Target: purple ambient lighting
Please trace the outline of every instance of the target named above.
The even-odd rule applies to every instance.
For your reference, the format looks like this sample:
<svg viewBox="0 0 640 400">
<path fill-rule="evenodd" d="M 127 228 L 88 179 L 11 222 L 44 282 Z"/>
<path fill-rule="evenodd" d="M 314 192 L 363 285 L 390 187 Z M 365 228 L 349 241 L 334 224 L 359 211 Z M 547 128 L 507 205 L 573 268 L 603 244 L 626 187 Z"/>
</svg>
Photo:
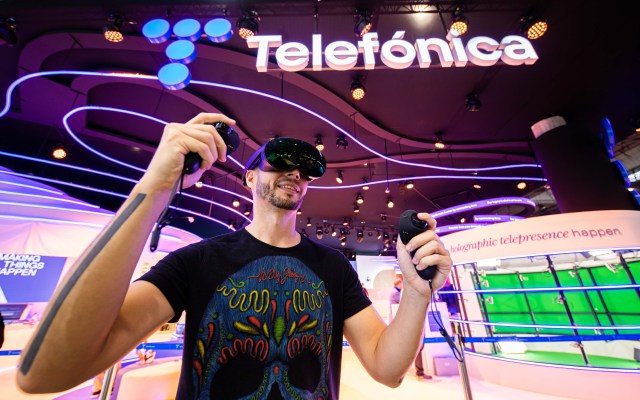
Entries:
<svg viewBox="0 0 640 400">
<path fill-rule="evenodd" d="M 518 220 L 525 219 L 524 217 L 507 215 L 491 215 L 493 214 L 486 215 L 482 215 L 478 214 L 473 216 L 474 222 L 483 222 L 494 223 L 509 222 Z"/>
<path fill-rule="evenodd" d="M 91 208 L 99 208 L 99 206 L 83 202 L 76 200 L 69 199 L 61 197 L 56 197 L 45 195 L 41 195 L 25 193 L 17 192 L 10 191 L 0 190 L 0 194 L 4 194 L 16 196 L 27 197 L 52 200 L 56 201 L 69 203 L 73 204 L 80 205 Z"/>
<path fill-rule="evenodd" d="M 507 205 L 521 205 L 526 206 L 531 209 L 535 209 L 535 203 L 529 199 L 520 197 L 505 197 L 501 198 L 496 198 L 478 201 L 465 204 L 437 211 L 431 214 L 435 218 L 446 216 L 475 209 L 491 207 Z"/>
<path fill-rule="evenodd" d="M 516 168 L 540 168 L 539 164 L 512 164 L 503 166 L 479 168 L 454 168 L 442 167 L 434 165 L 413 163 L 392 158 L 377 152 L 366 146 L 346 131 L 319 114 L 298 104 L 276 96 L 250 89 L 210 82 L 195 80 L 191 83 L 216 87 L 253 94 L 290 105 L 314 116 L 340 131 L 371 153 L 391 162 L 422 168 L 430 168 L 449 171 L 470 172 L 497 170 Z M 28 79 L 40 76 L 61 75 L 61 74 L 93 76 L 116 77 L 138 79 L 158 80 L 156 76 L 126 73 L 106 73 L 82 71 L 47 71 L 30 74 L 20 78 L 12 83 L 7 90 L 5 107 L 0 113 L 0 118 L 4 116 L 8 111 L 11 103 L 11 96 L 14 89 L 21 83 Z M 527 177 L 519 177 L 523 179 L 538 181 L 547 181 L 543 178 Z M 498 179 L 500 178 L 487 177 L 473 176 L 477 179 Z M 455 177 L 455 179 L 470 179 L 471 177 Z"/>
<path fill-rule="evenodd" d="M 445 234 L 465 230 L 477 228 L 488 226 L 488 224 L 452 224 L 454 225 L 449 225 L 437 227 L 435 231 L 438 234 Z"/>
<path fill-rule="evenodd" d="M 64 195 L 66 194 L 62 192 L 39 187 L 37 186 L 7 181 L 0 180 L 0 184 L 3 184 L 17 186 L 29 189 L 33 189 L 38 191 L 42 191 L 54 194 L 60 195 Z M 0 171 L 1 174 L 3 172 L 1 171 Z"/>
</svg>

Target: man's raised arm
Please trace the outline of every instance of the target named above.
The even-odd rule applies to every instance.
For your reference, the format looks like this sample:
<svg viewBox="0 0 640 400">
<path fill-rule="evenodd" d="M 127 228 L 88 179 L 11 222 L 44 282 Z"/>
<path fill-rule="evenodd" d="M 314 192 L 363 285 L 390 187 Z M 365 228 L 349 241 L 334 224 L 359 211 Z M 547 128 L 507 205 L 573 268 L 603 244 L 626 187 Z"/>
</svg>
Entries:
<svg viewBox="0 0 640 400">
<path fill-rule="evenodd" d="M 185 124 L 167 124 L 157 150 L 146 172 L 112 220 L 78 259 L 59 286 L 49 303 L 40 323 L 22 354 L 17 375 L 19 388 L 32 393 L 55 392 L 68 389 L 92 377 L 112 365 L 173 315 L 173 310 L 164 296 L 154 285 L 142 281 L 129 284 L 139 258 L 154 223 L 172 197 L 183 168 L 185 155 L 189 152 L 197 152 L 203 160 L 201 170 L 184 177 L 184 187 L 192 185 L 217 159 L 226 160 L 226 145 L 210 123 L 221 121 L 233 126 L 236 122 L 220 114 L 200 114 Z"/>
</svg>

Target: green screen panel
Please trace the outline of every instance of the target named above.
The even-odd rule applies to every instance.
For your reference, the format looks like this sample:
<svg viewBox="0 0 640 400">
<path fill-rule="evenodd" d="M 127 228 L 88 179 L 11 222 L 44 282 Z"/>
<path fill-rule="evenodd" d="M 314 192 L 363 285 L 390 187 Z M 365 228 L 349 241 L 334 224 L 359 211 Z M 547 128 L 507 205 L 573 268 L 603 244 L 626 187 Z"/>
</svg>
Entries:
<svg viewBox="0 0 640 400">
<path fill-rule="evenodd" d="M 635 262 L 628 263 L 628 264 L 631 274 L 633 277 L 636 283 L 640 283 L 640 260 Z"/>
<path fill-rule="evenodd" d="M 519 313 L 514 313 L 512 314 L 505 314 L 491 315 L 491 322 L 500 322 L 522 324 L 531 324 L 533 323 L 528 313 L 527 314 Z M 521 333 L 528 334 L 535 334 L 536 332 L 535 328 L 506 327 L 500 326 L 493 326 L 492 328 L 494 333 L 499 334 L 517 334 Z"/>
<path fill-rule="evenodd" d="M 616 325 L 627 325 L 640 326 L 640 315 L 615 315 L 615 313 L 612 317 Z M 635 334 L 640 333 L 640 329 L 636 330 L 622 330 L 618 333 L 631 334 Z"/>
</svg>

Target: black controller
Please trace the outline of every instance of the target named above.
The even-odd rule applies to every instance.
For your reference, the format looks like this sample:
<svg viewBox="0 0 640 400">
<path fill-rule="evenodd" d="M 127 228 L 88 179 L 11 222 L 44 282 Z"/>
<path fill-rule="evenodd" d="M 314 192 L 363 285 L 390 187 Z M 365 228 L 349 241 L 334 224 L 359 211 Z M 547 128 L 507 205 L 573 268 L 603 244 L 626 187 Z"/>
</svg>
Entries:
<svg viewBox="0 0 640 400">
<path fill-rule="evenodd" d="M 404 244 L 407 244 L 412 238 L 428 229 L 428 223 L 419 219 L 415 210 L 406 210 L 400 215 L 399 230 L 399 234 L 400 238 Z M 430 266 L 422 270 L 417 270 L 418 275 L 423 279 L 430 280 L 434 277 L 437 270 L 436 266 Z M 414 249 L 411 253 L 412 258 L 415 254 L 415 250 Z"/>
<path fill-rule="evenodd" d="M 238 133 L 225 123 L 221 122 L 217 122 L 212 124 L 223 139 L 227 147 L 227 155 L 229 155 L 235 151 L 240 145 L 240 139 Z M 197 171 L 200 167 L 202 159 L 196 152 L 190 152 L 185 156 L 184 169 L 185 174 L 191 174 Z"/>
</svg>

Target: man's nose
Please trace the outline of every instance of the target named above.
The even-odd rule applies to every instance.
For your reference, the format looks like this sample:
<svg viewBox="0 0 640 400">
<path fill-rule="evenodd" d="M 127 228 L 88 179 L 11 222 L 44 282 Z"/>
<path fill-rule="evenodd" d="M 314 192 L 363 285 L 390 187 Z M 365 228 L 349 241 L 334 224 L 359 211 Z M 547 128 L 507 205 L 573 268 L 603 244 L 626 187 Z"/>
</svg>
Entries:
<svg viewBox="0 0 640 400">
<path fill-rule="evenodd" d="M 287 172 L 287 176 L 296 180 L 300 180 L 301 179 L 301 175 L 299 169 L 297 168 L 295 168 Z"/>
</svg>

